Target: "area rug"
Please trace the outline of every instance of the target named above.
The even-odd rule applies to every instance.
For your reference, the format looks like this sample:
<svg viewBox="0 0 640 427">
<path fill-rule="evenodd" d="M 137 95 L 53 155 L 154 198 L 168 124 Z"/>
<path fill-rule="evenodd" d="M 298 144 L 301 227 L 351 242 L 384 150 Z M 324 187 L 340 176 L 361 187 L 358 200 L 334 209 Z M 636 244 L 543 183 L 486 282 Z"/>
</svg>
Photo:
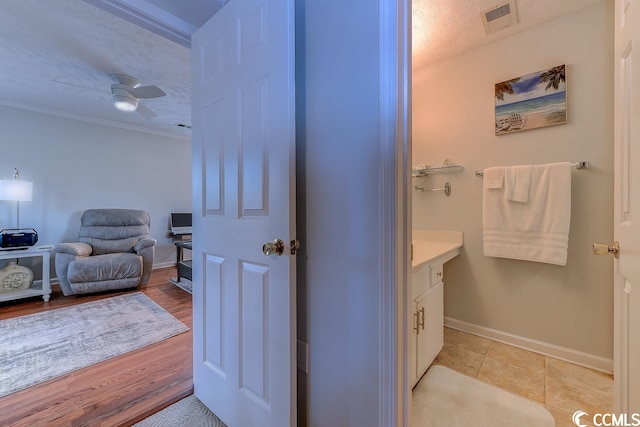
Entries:
<svg viewBox="0 0 640 427">
<path fill-rule="evenodd" d="M 413 391 L 411 427 L 522 427 L 555 427 L 555 422 L 552 416 L 543 406 L 473 378 L 468 377 L 440 365 L 432 365 Z"/>
<path fill-rule="evenodd" d="M 140 291 L 86 303 L 0 321 L 0 397 L 25 388 L 165 339 L 189 330 L 186 326 Z"/>
<path fill-rule="evenodd" d="M 159 412 L 132 426 L 135 427 L 173 427 L 177 426 L 200 427 L 227 427 L 224 423 L 193 395 L 181 400 Z"/>
<path fill-rule="evenodd" d="M 179 281 L 175 278 L 170 278 L 169 281 L 170 282 L 184 290 L 189 293 L 192 294 L 192 281 L 188 279 L 182 277 Z"/>
</svg>

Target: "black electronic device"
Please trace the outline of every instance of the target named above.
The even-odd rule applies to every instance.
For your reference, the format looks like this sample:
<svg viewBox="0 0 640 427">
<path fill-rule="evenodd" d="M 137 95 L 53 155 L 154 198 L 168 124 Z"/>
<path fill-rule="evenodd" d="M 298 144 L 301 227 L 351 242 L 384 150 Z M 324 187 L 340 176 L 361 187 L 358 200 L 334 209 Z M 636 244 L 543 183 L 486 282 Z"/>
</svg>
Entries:
<svg viewBox="0 0 640 427">
<path fill-rule="evenodd" d="M 170 230 L 172 234 L 177 236 L 181 235 L 185 235 L 192 234 L 192 213 L 170 213 Z"/>
<path fill-rule="evenodd" d="M 38 240 L 38 235 L 35 229 L 31 228 L 25 229 L 4 229 L 0 230 L 0 248 L 5 249 L 17 249 L 32 246 L 36 244 Z"/>
</svg>

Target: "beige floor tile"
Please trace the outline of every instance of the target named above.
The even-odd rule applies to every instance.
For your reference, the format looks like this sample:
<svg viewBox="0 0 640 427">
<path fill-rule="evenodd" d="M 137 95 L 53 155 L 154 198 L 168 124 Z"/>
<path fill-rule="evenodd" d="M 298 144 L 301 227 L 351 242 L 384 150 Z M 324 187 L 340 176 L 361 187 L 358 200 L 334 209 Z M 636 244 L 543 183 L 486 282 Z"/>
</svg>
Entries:
<svg viewBox="0 0 640 427">
<path fill-rule="evenodd" d="M 482 355 L 486 355 L 492 341 L 488 339 L 464 332 L 449 328 L 445 328 L 444 333 L 444 342 L 448 344 L 455 345 Z"/>
<path fill-rule="evenodd" d="M 477 378 L 519 395 L 545 404 L 556 421 L 556 427 L 576 427 L 571 418 L 575 411 L 582 410 L 590 414 L 611 412 L 613 404 L 613 379 L 610 375 L 541 355 L 449 328 L 445 328 L 445 346 L 434 362 L 448 367 L 469 376 Z M 581 420 L 589 426 L 593 426 L 590 419 L 584 416 Z"/>
<path fill-rule="evenodd" d="M 474 352 L 461 347 L 445 343 L 444 347 L 435 359 L 434 364 L 439 364 L 447 367 L 461 373 L 472 377 L 476 377 L 484 359 L 483 355 Z"/>
<path fill-rule="evenodd" d="M 521 367 L 509 364 L 496 360 L 486 357 L 477 377 L 482 380 L 512 392 L 533 400 L 543 403 L 545 402 L 545 379 L 544 374 L 535 372 Z"/>
<path fill-rule="evenodd" d="M 487 357 L 503 363 L 505 363 L 527 369 L 544 375 L 545 371 L 545 358 L 543 355 L 501 343 L 497 342 L 492 342 L 490 347 L 487 353 Z"/>
<path fill-rule="evenodd" d="M 579 385 L 574 383 L 561 381 L 551 377 L 546 377 L 547 393 L 546 404 L 573 414 L 576 410 L 582 410 L 590 414 L 611 412 L 613 408 L 613 393 L 604 392 L 600 391 L 595 388 L 588 385 Z"/>
<path fill-rule="evenodd" d="M 551 377 L 559 381 L 571 383 L 575 385 L 613 395 L 613 376 L 609 374 L 604 373 L 549 357 L 547 359 L 547 376 Z"/>
</svg>

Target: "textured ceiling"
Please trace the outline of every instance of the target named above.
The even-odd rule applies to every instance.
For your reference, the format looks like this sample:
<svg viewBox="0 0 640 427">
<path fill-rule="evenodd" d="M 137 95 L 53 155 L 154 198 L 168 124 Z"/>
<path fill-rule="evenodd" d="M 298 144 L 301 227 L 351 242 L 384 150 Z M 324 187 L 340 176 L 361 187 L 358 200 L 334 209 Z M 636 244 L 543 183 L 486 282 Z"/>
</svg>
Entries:
<svg viewBox="0 0 640 427">
<path fill-rule="evenodd" d="M 518 22 L 515 26 L 487 35 L 482 22 L 482 13 L 509 2 L 500 0 L 413 0 L 412 5 L 413 31 L 413 67 L 419 67 L 514 34 L 594 4 L 606 0 L 516 0 L 516 6 Z"/>
<path fill-rule="evenodd" d="M 180 13 L 172 24 L 188 22 L 191 31 L 219 8 L 224 0 L 69 0 L 1 0 L 0 13 L 0 104 L 182 138 L 190 139 L 190 130 L 175 126 L 180 123 L 190 125 L 190 53 L 188 48 L 114 15 L 89 3 L 111 5 L 120 10 L 136 5 L 146 11 L 155 10 L 165 17 Z M 414 66 L 421 66 L 518 32 L 603 0 L 516 0 L 519 23 L 515 26 L 486 36 L 480 13 L 500 4 L 497 0 L 413 0 L 414 44 Z M 157 85 L 167 93 L 167 97 L 142 100 L 137 112 L 125 113 L 114 109 L 110 91 L 112 73 L 129 74 L 139 79 L 143 85 Z"/>
<path fill-rule="evenodd" d="M 177 127 L 178 123 L 190 124 L 190 54 L 189 49 L 79 0 L 2 0 L 0 19 L 0 104 L 158 133 L 188 138 L 191 130 Z M 166 97 L 154 99 L 142 99 L 137 112 L 127 113 L 116 110 L 113 105 L 110 89 L 112 73 L 124 73 L 138 78 L 143 85 L 157 85 L 167 93 Z"/>
</svg>

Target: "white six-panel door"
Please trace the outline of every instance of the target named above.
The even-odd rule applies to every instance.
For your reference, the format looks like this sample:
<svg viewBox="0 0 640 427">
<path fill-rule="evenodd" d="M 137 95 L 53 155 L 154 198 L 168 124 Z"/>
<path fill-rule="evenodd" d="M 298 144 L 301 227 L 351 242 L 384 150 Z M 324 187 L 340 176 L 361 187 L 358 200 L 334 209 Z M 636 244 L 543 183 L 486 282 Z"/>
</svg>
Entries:
<svg viewBox="0 0 640 427">
<path fill-rule="evenodd" d="M 614 311 L 615 315 L 614 356 L 615 412 L 631 414 L 640 413 L 640 176 L 640 152 L 640 81 L 640 49 L 640 5 L 637 0 L 615 0 L 615 90 L 614 135 L 615 141 L 614 238 L 619 242 L 621 250 L 619 259 L 614 259 Z"/>
<path fill-rule="evenodd" d="M 230 427 L 287 427 L 295 424 L 296 413 L 295 398 L 295 259 L 290 253 L 289 242 L 295 238 L 294 97 L 294 25 L 293 0 L 231 0 L 192 37 L 193 209 L 193 243 L 194 383 L 196 396 Z M 281 238 L 287 244 L 282 256 L 262 254 L 263 244 Z"/>
</svg>

